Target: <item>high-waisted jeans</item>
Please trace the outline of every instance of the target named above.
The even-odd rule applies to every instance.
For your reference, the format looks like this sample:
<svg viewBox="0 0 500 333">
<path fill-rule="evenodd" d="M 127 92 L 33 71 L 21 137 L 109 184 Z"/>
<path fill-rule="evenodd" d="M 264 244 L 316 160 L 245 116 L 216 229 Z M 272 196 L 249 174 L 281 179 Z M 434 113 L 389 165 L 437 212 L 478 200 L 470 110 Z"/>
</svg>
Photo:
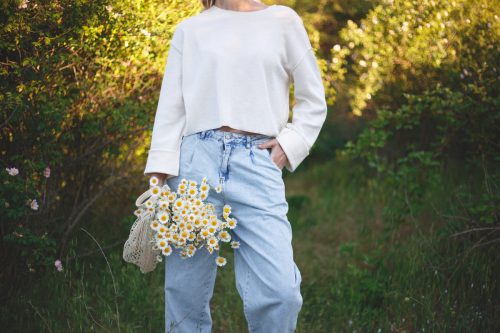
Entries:
<svg viewBox="0 0 500 333">
<path fill-rule="evenodd" d="M 240 242 L 240 247 L 234 250 L 226 244 L 212 254 L 202 247 L 192 258 L 182 259 L 179 255 L 179 249 L 175 249 L 171 255 L 165 258 L 165 317 L 166 333 L 210 333 L 213 326 L 209 303 L 212 297 L 218 267 L 215 261 L 217 254 L 227 257 L 226 251 L 234 251 L 234 260 L 236 287 L 242 301 L 249 332 L 270 333 L 294 332 L 303 300 L 300 292 L 301 274 L 293 259 L 292 240 L 292 228 L 287 218 L 288 206 L 285 196 L 285 188 L 281 170 L 270 157 L 271 148 L 260 148 L 256 145 L 274 138 L 263 134 L 250 135 L 211 129 L 185 136 L 181 144 L 180 168 L 179 175 L 168 179 L 167 183 L 174 192 L 182 178 L 200 182 L 205 175 L 211 188 L 207 201 L 215 205 L 218 216 L 222 220 L 222 207 L 226 204 L 231 206 L 231 216 L 237 220 L 237 226 L 229 231 L 233 239 Z M 214 187 L 222 183 L 222 191 L 218 194 Z"/>
</svg>

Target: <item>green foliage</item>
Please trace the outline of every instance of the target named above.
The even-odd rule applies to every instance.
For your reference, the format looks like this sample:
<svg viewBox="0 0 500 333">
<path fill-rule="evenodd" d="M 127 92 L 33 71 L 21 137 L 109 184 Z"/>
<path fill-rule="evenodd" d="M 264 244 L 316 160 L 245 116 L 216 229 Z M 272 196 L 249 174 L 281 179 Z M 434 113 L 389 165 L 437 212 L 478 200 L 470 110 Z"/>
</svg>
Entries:
<svg viewBox="0 0 500 333">
<path fill-rule="evenodd" d="M 493 2 L 485 0 L 478 1 L 466 0 L 453 1 L 439 0 L 412 1 L 407 0 L 386 0 L 369 12 L 359 25 L 351 20 L 340 33 L 342 42 L 332 49 L 332 76 L 334 80 L 348 80 L 348 94 L 352 111 L 355 115 L 361 115 L 368 102 L 399 105 L 402 93 L 419 93 L 425 90 L 434 89 L 439 83 L 456 86 L 472 83 L 480 89 L 491 90 L 497 89 L 491 83 L 496 82 L 499 57 L 498 43 L 500 31 L 500 21 L 497 8 Z"/>
<path fill-rule="evenodd" d="M 115 189 L 116 183 L 140 166 L 152 121 L 170 40 L 176 23 L 201 8 L 198 0 L 185 3 L 157 1 L 75 1 L 67 0 L 54 2 L 22 0 L 3 3 L 0 31 L 0 53 L 2 60 L 0 66 L 0 125 L 0 161 L 2 166 L 0 198 L 2 221 L 1 237 L 6 249 L 5 256 L 24 271 L 27 266 L 40 268 L 66 253 L 68 243 L 75 230 L 97 201 Z M 8 175 L 5 168 L 17 167 L 20 173 L 15 176 Z M 28 203 L 36 199 L 39 205 L 35 214 Z M 41 176 L 46 168 L 51 168 L 50 178 Z"/>
<path fill-rule="evenodd" d="M 436 178 L 448 161 L 461 161 L 463 165 L 477 168 L 483 164 L 487 165 L 494 164 L 497 151 L 499 117 L 498 110 L 498 100 L 494 98 L 477 99 L 483 96 L 465 95 L 461 92 L 454 92 L 446 88 L 440 88 L 422 95 L 407 95 L 407 103 L 394 111 L 383 109 L 378 110 L 374 119 L 361 134 L 356 142 L 349 142 L 343 154 L 363 162 L 375 171 L 377 176 L 390 184 L 394 194 L 393 207 L 387 207 L 393 211 L 399 211 L 398 220 L 403 220 L 405 215 L 409 213 L 408 202 L 413 203 L 413 209 L 418 209 L 418 203 L 426 199 L 424 194 L 426 189 L 440 185 Z M 489 209 L 484 208 L 485 215 L 479 219 L 498 222 L 498 214 L 494 213 Z M 493 203 L 498 192 L 494 189 L 479 196 L 489 196 L 484 201 Z M 398 205 L 406 206 L 407 209 L 393 209 Z"/>
<path fill-rule="evenodd" d="M 455 0 L 316 1 L 284 0 L 303 16 L 322 70 L 329 103 L 337 102 L 332 123 L 326 123 L 315 150 L 315 159 L 308 159 L 299 177 L 286 177 L 290 210 L 288 217 L 294 230 L 294 254 L 303 277 L 304 305 L 298 321 L 298 332 L 396 332 L 433 331 L 439 332 L 498 331 L 498 243 L 500 195 L 498 67 L 499 12 L 492 1 Z M 83 222 L 105 243 L 125 239 L 133 219 L 122 208 L 133 206 L 135 187 L 141 188 L 142 165 L 170 39 L 176 23 L 201 9 L 199 1 L 51 1 L 4 1 L 0 21 L 0 125 L 0 212 L 3 267 L 0 282 L 5 293 L 0 314 L 3 329 L 10 331 L 162 331 L 163 327 L 163 269 L 145 277 L 121 260 L 121 248 L 112 245 L 109 268 L 104 259 L 96 260 L 95 243 L 74 233 Z M 227 270 L 220 274 L 211 306 L 217 332 L 238 332 L 247 329 L 230 262 Z M 362 117 L 350 117 L 345 121 L 339 111 L 345 108 Z M 54 259 L 62 258 L 64 272 L 54 270 Z M 11 176 L 4 168 L 18 167 L 20 174 Z M 32 200 L 37 199 L 38 209 L 32 209 Z M 346 149 L 335 157 L 345 143 Z"/>
<path fill-rule="evenodd" d="M 388 182 L 393 190 L 393 199 L 387 207 L 391 221 L 403 221 L 420 207 L 427 189 L 440 185 L 437 181 L 437 175 L 451 163 L 460 161 L 464 167 L 494 169 L 499 160 L 500 120 L 497 75 L 499 54 L 497 45 L 500 29 L 499 20 L 491 3 L 483 1 L 475 2 L 465 0 L 457 2 L 437 1 L 395 1 L 385 2 L 372 10 L 359 27 L 351 21 L 341 34 L 347 46 L 334 49 L 338 61 L 338 75 L 351 84 L 348 94 L 353 97 L 350 101 L 353 112 L 359 114 L 371 97 L 384 105 L 375 109 L 367 127 L 357 138 L 346 145 L 345 155 L 367 165 L 378 178 Z M 486 215 L 478 219 L 498 222 L 498 215 L 489 209 L 482 208 Z M 494 188 L 486 201 L 492 203 L 497 192 Z M 496 177 L 495 171 L 491 176 Z"/>
<path fill-rule="evenodd" d="M 497 243 L 488 243 L 498 235 L 489 230 L 472 230 L 460 234 L 457 225 L 470 218 L 462 204 L 467 197 L 483 191 L 487 185 L 477 178 L 457 187 L 455 178 L 440 174 L 439 181 L 442 186 L 428 190 L 424 208 L 413 217 L 430 225 L 448 224 L 450 229 L 445 233 L 433 227 L 421 233 L 404 224 L 388 233 L 382 227 L 381 211 L 391 199 L 391 187 L 381 182 L 375 184 L 351 161 L 330 161 L 310 169 L 304 177 L 289 180 L 288 187 L 303 189 L 289 199 L 291 212 L 290 219 L 294 233 L 294 256 L 303 278 L 301 288 L 304 304 L 298 319 L 297 332 L 319 333 L 328 332 L 415 332 L 424 329 L 428 332 L 496 332 L 500 328 L 496 315 L 499 291 L 499 273 Z M 64 270 L 31 275 L 31 280 L 15 280 L 8 289 L 0 316 L 4 331 L 68 331 L 157 332 L 163 330 L 163 297 L 164 267 L 160 266 L 152 274 L 142 275 L 136 267 L 124 263 L 121 257 L 121 248 L 106 250 L 111 270 L 99 251 L 88 257 L 64 262 Z M 228 266 L 218 273 L 211 306 L 215 332 L 244 332 L 247 328 L 241 300 L 235 288 L 234 261 L 228 257 Z M 82 244 L 86 250 L 95 250 L 95 244 Z M 95 236 L 107 234 L 101 231 Z"/>
</svg>

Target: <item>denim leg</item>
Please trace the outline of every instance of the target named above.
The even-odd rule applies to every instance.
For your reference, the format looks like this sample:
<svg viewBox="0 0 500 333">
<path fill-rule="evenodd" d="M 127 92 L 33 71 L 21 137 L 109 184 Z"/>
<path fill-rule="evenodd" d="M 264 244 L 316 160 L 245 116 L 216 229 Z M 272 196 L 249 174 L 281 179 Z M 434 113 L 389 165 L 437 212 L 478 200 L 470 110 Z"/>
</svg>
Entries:
<svg viewBox="0 0 500 333">
<path fill-rule="evenodd" d="M 192 258 L 182 259 L 179 255 L 180 249 L 175 248 L 170 256 L 164 258 L 165 266 L 165 333 L 210 333 L 212 329 L 212 320 L 209 303 L 212 297 L 216 278 L 217 266 L 215 261 L 218 251 L 211 254 L 204 248 L 198 250 Z M 177 191 L 177 187 L 181 179 L 196 180 L 199 184 L 203 177 L 207 176 L 210 186 L 216 187 L 218 178 L 218 171 L 217 156 L 208 154 L 204 152 L 209 148 L 209 142 L 201 142 L 198 136 L 194 135 L 189 137 L 181 147 L 181 158 L 179 176 L 170 178 L 167 182 L 173 191 Z M 206 201 L 214 204 L 217 212 L 221 212 L 223 204 L 220 196 L 212 190 Z"/>
<path fill-rule="evenodd" d="M 168 183 L 173 190 L 177 189 L 178 183 L 182 177 L 199 181 L 206 176 L 212 189 L 222 180 L 223 192 L 219 194 L 211 191 L 207 201 L 214 203 L 218 212 L 222 212 L 222 206 L 227 203 L 232 207 L 232 216 L 238 220 L 238 226 L 230 231 L 234 240 L 240 241 L 240 248 L 234 251 L 236 287 L 243 302 L 249 333 L 273 333 L 294 332 L 298 315 L 302 305 L 302 297 L 300 292 L 301 274 L 293 258 L 291 226 L 287 218 L 288 206 L 285 196 L 285 190 L 281 172 L 270 158 L 268 150 L 251 145 L 241 136 L 209 130 L 188 137 L 181 149 L 180 176 L 171 178 Z M 166 332 L 203 333 L 211 331 L 212 322 L 209 305 L 213 292 L 217 269 L 215 262 L 216 252 L 211 257 L 207 250 L 202 250 L 193 257 L 185 260 L 181 259 L 176 251 L 165 260 Z M 169 330 L 169 322 L 174 322 L 174 330 Z"/>
<path fill-rule="evenodd" d="M 171 255 L 166 258 L 165 263 L 165 320 L 166 328 L 165 332 L 170 333 L 198 332 L 207 333 L 211 332 L 212 322 L 209 305 L 210 299 L 212 298 L 217 269 L 214 257 L 204 248 L 199 250 L 193 257 L 186 259 L 182 259 L 179 255 L 179 249 L 174 249 Z"/>
<path fill-rule="evenodd" d="M 302 297 L 300 292 L 301 274 L 293 259 L 292 238 L 292 228 L 287 218 L 288 206 L 286 201 L 284 184 L 280 170 L 274 165 L 267 150 L 254 146 L 249 149 L 244 147 L 236 147 L 232 153 L 230 164 L 231 173 L 226 185 L 225 199 L 232 207 L 233 215 L 238 221 L 238 225 L 233 231 L 234 238 L 240 242 L 240 248 L 234 251 L 236 282 L 237 289 L 242 299 L 249 332 L 272 333 L 295 332 L 297 317 L 302 305 Z"/>
</svg>

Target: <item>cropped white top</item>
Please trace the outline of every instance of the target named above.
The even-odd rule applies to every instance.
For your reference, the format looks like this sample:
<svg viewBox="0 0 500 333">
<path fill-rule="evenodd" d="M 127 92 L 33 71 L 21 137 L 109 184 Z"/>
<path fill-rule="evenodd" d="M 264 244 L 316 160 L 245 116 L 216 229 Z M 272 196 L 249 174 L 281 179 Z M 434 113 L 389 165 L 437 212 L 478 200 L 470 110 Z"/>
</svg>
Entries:
<svg viewBox="0 0 500 333">
<path fill-rule="evenodd" d="M 324 88 L 319 67 L 302 19 L 292 8 L 284 5 L 271 5 L 264 9 L 253 11 L 235 11 L 213 6 L 178 23 L 171 40 L 152 132 L 152 139 L 144 174 L 155 173 L 166 173 L 168 178 L 179 175 L 180 147 L 183 136 L 200 131 L 216 128 L 226 125 L 236 129 L 264 134 L 275 137 L 286 154 L 288 161 L 285 167 L 292 173 L 309 153 L 318 136 L 326 117 L 327 107 Z M 290 83 L 294 83 L 294 101 L 292 122 L 288 122 Z"/>
</svg>

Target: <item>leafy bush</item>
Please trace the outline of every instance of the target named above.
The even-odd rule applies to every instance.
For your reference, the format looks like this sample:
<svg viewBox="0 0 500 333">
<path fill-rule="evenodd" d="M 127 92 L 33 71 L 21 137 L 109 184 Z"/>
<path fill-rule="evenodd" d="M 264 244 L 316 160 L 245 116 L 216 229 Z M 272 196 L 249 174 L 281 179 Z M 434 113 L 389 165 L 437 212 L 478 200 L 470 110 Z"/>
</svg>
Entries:
<svg viewBox="0 0 500 333">
<path fill-rule="evenodd" d="M 66 0 L 54 2 L 22 0 L 3 3 L 1 22 L 0 104 L 2 108 L 0 115 L 0 152 L 2 168 L 0 172 L 0 214 L 2 218 L 1 238 L 7 251 L 3 253 L 12 265 L 25 272 L 27 264 L 31 269 L 40 268 L 67 253 L 67 245 L 76 227 L 84 221 L 97 202 L 106 201 L 106 195 L 114 190 L 121 180 L 143 165 L 142 160 L 152 122 L 170 38 L 176 23 L 201 8 L 198 0 L 185 3 L 157 1 L 140 2 L 120 1 L 76 1 Z M 14 176 L 9 175 L 6 169 L 15 167 L 20 173 Z M 39 204 L 35 212 L 30 206 L 33 199 Z M 50 168 L 50 177 L 42 177 L 45 169 Z M 5 269 L 13 274 L 15 270 Z"/>
</svg>

